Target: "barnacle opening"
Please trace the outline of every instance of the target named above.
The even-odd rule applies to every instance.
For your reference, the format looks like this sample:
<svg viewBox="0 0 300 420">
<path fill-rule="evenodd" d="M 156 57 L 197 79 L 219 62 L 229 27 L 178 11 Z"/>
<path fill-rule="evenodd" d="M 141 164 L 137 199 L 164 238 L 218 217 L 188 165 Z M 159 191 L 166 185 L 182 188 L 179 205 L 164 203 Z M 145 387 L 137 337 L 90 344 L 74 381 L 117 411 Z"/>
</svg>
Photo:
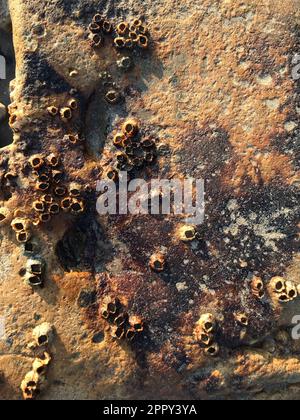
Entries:
<svg viewBox="0 0 300 420">
<path fill-rule="evenodd" d="M 31 238 L 31 236 L 29 232 L 24 230 L 20 232 L 19 231 L 16 235 L 16 238 L 19 243 L 24 243 L 28 242 Z"/>
<path fill-rule="evenodd" d="M 125 48 L 126 43 L 125 38 L 121 37 L 118 37 L 114 39 L 114 45 L 118 48 Z"/>
<path fill-rule="evenodd" d="M 43 202 L 39 201 L 35 201 L 33 204 L 33 209 L 38 212 L 44 212 L 45 208 L 45 204 Z"/>
<path fill-rule="evenodd" d="M 108 34 L 111 33 L 113 28 L 112 29 L 112 25 L 109 21 L 105 20 L 104 19 L 102 27 L 104 32 Z"/>
<path fill-rule="evenodd" d="M 50 213 L 43 213 L 39 216 L 39 220 L 43 223 L 46 223 L 50 221 L 51 220 L 51 216 Z"/>
<path fill-rule="evenodd" d="M 119 101 L 120 97 L 119 93 L 117 91 L 113 90 L 110 91 L 105 94 L 105 99 L 111 104 L 115 104 Z"/>
<path fill-rule="evenodd" d="M 59 213 L 60 209 L 59 205 L 57 203 L 53 203 L 49 206 L 49 210 L 50 214 L 57 215 Z"/>
<path fill-rule="evenodd" d="M 136 135 L 139 129 L 139 125 L 137 121 L 133 119 L 126 120 L 122 127 L 122 131 L 125 136 L 128 137 L 132 137 Z"/>
<path fill-rule="evenodd" d="M 129 26 L 127 22 L 122 22 L 118 24 L 116 28 L 116 32 L 120 35 L 124 35 L 127 31 Z"/>
<path fill-rule="evenodd" d="M 71 198 L 67 197 L 68 198 L 64 198 L 61 202 L 61 208 L 65 211 L 69 210 L 71 206 L 72 200 Z"/>
<path fill-rule="evenodd" d="M 147 48 L 149 43 L 148 40 L 147 36 L 143 35 L 139 35 L 137 41 L 138 46 L 142 48 Z"/>
<path fill-rule="evenodd" d="M 67 121 L 72 119 L 72 112 L 71 108 L 67 107 L 65 107 L 61 109 L 60 114 L 62 119 Z"/>
</svg>

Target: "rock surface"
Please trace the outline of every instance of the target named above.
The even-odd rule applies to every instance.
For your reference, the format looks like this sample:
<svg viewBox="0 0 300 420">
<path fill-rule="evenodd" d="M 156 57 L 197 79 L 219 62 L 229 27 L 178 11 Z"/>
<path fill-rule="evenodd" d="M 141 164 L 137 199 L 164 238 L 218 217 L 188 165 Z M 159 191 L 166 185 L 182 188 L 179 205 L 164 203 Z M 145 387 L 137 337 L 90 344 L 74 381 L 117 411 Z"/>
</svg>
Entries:
<svg viewBox="0 0 300 420">
<path fill-rule="evenodd" d="M 35 355 L 31 345 L 33 329 L 46 322 L 54 327 L 55 335 L 49 349 L 52 359 L 40 399 L 227 399 L 300 399 L 300 341 L 291 339 L 292 317 L 300 313 L 299 298 L 283 304 L 269 287 L 271 277 L 280 276 L 299 287 L 299 86 L 292 76 L 292 59 L 299 51 L 299 1 L 250 0 L 246 3 L 238 0 L 165 1 L 159 0 L 111 1 L 75 0 L 9 0 L 16 60 L 16 78 L 11 84 L 10 125 L 14 133 L 14 143 L 0 150 L 1 207 L 7 209 L 7 223 L 0 219 L 0 268 L 0 314 L 5 320 L 6 335 L 0 341 L 0 399 L 22 399 L 20 384 L 31 368 Z M 96 212 L 96 183 L 115 162 L 116 150 L 112 143 L 112 134 L 129 117 L 137 118 L 145 135 L 156 140 L 157 156 L 156 162 L 136 170 L 136 176 L 144 179 L 190 177 L 205 180 L 206 216 L 192 243 L 181 242 L 176 235 L 183 219 L 176 216 L 98 216 Z M 62 212 L 48 223 L 39 223 L 32 206 L 42 195 L 36 189 L 37 181 L 31 168 L 32 156 L 48 157 L 54 153 L 60 158 L 64 184 L 70 190 L 73 183 L 78 184 L 86 210 L 78 216 Z M 149 49 L 130 52 L 134 67 L 125 73 L 118 63 L 125 52 L 116 50 L 109 35 L 100 49 L 93 49 L 87 28 L 97 11 L 112 22 L 131 21 L 141 15 L 151 33 Z M 119 299 L 118 305 L 131 316 L 141 317 L 145 330 L 132 341 L 115 339 L 112 324 L 99 314 L 108 298 Z M 34 257 L 45 261 L 45 279 L 43 288 L 30 287 L 24 280 L 28 278 L 28 253 L 9 224 L 14 216 L 30 221 Z M 221 352 L 210 358 L 194 336 L 200 315 L 211 312 L 218 324 L 214 338 Z M 65 108 L 73 97 L 79 103 L 70 121 L 49 114 L 50 107 Z M 121 100 L 115 106 L 106 101 L 107 86 L 102 72 L 109 72 Z M 165 269 L 161 274 L 150 270 L 149 262 L 151 255 L 162 252 L 166 257 Z M 253 276 L 262 278 L 266 296 L 260 300 L 253 292 Z M 249 323 L 246 327 L 237 321 L 237 314 L 245 314 Z"/>
</svg>

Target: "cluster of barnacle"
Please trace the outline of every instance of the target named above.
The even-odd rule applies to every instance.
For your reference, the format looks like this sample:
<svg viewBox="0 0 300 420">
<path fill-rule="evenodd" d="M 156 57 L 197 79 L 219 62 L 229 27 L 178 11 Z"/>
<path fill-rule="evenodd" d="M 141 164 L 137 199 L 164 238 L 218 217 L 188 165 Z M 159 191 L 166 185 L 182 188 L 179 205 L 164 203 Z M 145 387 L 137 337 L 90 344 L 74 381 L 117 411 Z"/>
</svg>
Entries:
<svg viewBox="0 0 300 420">
<path fill-rule="evenodd" d="M 156 157 L 156 144 L 154 140 L 148 137 L 143 137 L 140 132 L 139 122 L 135 119 L 128 119 L 123 124 L 120 131 L 115 134 L 113 138 L 113 145 L 120 150 L 116 153 L 117 169 L 120 170 L 130 172 L 135 169 L 141 168 L 144 164 L 150 164 L 154 162 Z M 108 178 L 110 174 L 115 179 L 116 174 L 109 170 Z"/>
<path fill-rule="evenodd" d="M 34 341 L 29 345 L 30 348 L 39 350 L 39 354 L 34 360 L 32 365 L 32 369 L 26 374 L 21 384 L 21 389 L 23 396 L 24 400 L 32 400 L 36 398 L 40 393 L 42 388 L 46 386 L 46 376 L 49 365 L 51 361 L 51 357 L 48 348 L 53 336 L 53 330 L 52 326 L 48 323 L 44 323 L 37 327 L 33 331 L 33 337 Z"/>
<path fill-rule="evenodd" d="M 219 345 L 216 343 L 215 338 L 217 323 L 215 318 L 212 314 L 208 313 L 202 315 L 196 324 L 194 331 L 194 335 L 195 341 L 201 345 L 205 349 L 205 353 L 209 356 L 213 357 L 218 355 L 219 351 Z"/>
<path fill-rule="evenodd" d="M 74 98 L 71 98 L 65 106 L 61 107 L 59 107 L 52 105 L 47 108 L 48 113 L 53 117 L 57 116 L 59 115 L 62 120 L 62 121 L 67 122 L 71 120 L 73 116 L 74 110 L 75 112 L 78 108 L 79 104 L 78 105 L 78 100 Z"/>
<path fill-rule="evenodd" d="M 135 19 L 129 23 L 125 21 L 115 24 L 97 12 L 94 16 L 89 26 L 89 38 L 92 47 L 96 49 L 100 47 L 104 44 L 104 36 L 108 34 L 112 34 L 115 47 L 119 49 L 132 49 L 137 46 L 139 48 L 146 49 L 149 45 L 148 31 L 147 26 L 143 23 L 141 19 Z"/>
<path fill-rule="evenodd" d="M 297 287 L 297 286 L 294 282 L 285 280 L 284 278 L 278 276 L 271 278 L 270 284 L 270 288 L 272 293 L 275 293 L 278 298 L 278 301 L 282 303 L 290 302 L 296 299 L 300 293 L 300 286 Z"/>
<path fill-rule="evenodd" d="M 16 217 L 12 220 L 11 224 L 12 230 L 15 232 L 17 241 L 20 243 L 26 243 L 30 240 L 32 235 L 31 230 L 31 223 L 29 219 L 25 217 Z"/>
<path fill-rule="evenodd" d="M 143 321 L 140 317 L 133 315 L 129 317 L 128 313 L 122 310 L 122 306 L 119 299 L 108 296 L 104 298 L 102 303 L 100 307 L 100 313 L 101 317 L 108 321 L 112 323 L 111 333 L 113 337 L 120 340 L 122 339 L 126 339 L 131 342 L 138 334 L 142 333 L 144 329 L 144 325 Z"/>
<path fill-rule="evenodd" d="M 291 281 L 288 281 L 281 277 L 277 276 L 271 279 L 269 283 L 269 288 L 271 293 L 277 297 L 278 297 L 278 301 L 282 303 L 286 303 L 292 301 L 297 298 L 300 293 L 300 286 L 297 287 L 297 285 Z M 265 295 L 265 287 L 262 279 L 258 277 L 253 277 L 251 284 L 251 289 L 253 294 L 259 299 L 263 299 Z"/>
<path fill-rule="evenodd" d="M 35 256 L 37 257 L 28 258 L 26 265 L 26 266 L 20 273 L 24 278 L 25 283 L 32 287 L 35 287 L 42 286 L 44 282 L 44 280 L 45 262 L 39 256 Z"/>
<path fill-rule="evenodd" d="M 60 159 L 54 152 L 46 158 L 39 155 L 32 156 L 29 161 L 33 174 L 36 178 L 36 190 L 41 193 L 41 196 L 33 202 L 33 207 L 36 217 L 35 225 L 49 222 L 53 216 L 59 214 L 60 210 L 77 215 L 83 212 L 85 207 L 84 201 L 80 198 L 81 196 L 80 185 L 74 183 L 69 186 L 69 188 L 62 184 L 64 173 L 60 166 Z"/>
<path fill-rule="evenodd" d="M 113 80 L 111 74 L 105 71 L 100 74 L 100 79 L 103 87 L 105 91 L 105 98 L 108 103 L 112 105 L 113 105 L 117 104 L 120 100 L 121 98 L 120 89 L 117 85 Z"/>
</svg>

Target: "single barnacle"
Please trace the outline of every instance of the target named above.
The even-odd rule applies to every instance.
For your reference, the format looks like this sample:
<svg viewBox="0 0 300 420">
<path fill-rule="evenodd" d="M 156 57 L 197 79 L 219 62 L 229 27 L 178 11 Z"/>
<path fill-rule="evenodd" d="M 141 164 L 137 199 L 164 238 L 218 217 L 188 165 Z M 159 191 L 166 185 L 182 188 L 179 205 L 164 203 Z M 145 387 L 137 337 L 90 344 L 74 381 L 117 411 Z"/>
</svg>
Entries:
<svg viewBox="0 0 300 420">
<path fill-rule="evenodd" d="M 52 178 L 54 182 L 55 183 L 57 184 L 61 182 L 63 178 L 63 174 L 64 175 L 62 171 L 59 171 L 57 170 L 52 172 Z"/>
<path fill-rule="evenodd" d="M 129 119 L 125 121 L 122 127 L 122 131 L 125 136 L 128 137 L 133 137 L 138 133 L 139 129 L 139 124 L 137 120 L 135 119 Z"/>
<path fill-rule="evenodd" d="M 136 25 L 136 29 L 140 34 L 145 35 L 147 34 L 148 30 L 148 28 L 144 25 L 142 23 L 138 25 Z"/>
<path fill-rule="evenodd" d="M 48 223 L 51 219 L 51 217 L 50 213 L 46 212 L 45 213 L 41 213 L 39 216 L 39 218 L 40 222 L 44 223 Z"/>
<path fill-rule="evenodd" d="M 60 197 L 65 195 L 67 192 L 67 191 L 66 187 L 62 186 L 58 186 L 54 189 L 54 193 L 55 195 Z"/>
<path fill-rule="evenodd" d="M 143 149 L 147 149 L 152 148 L 155 144 L 155 143 L 152 139 L 148 138 L 146 138 L 141 141 L 141 145 Z"/>
<path fill-rule="evenodd" d="M 135 28 L 130 28 L 134 30 L 130 30 L 129 35 L 129 36 L 133 43 L 136 43 L 138 40 L 138 35 L 136 31 L 135 32 Z"/>
<path fill-rule="evenodd" d="M 64 136 L 65 139 L 72 144 L 78 144 L 79 142 L 79 136 L 77 135 L 67 134 L 69 135 Z"/>
<path fill-rule="evenodd" d="M 72 110 L 76 110 L 78 107 L 78 101 L 76 99 L 72 98 L 68 101 L 68 105 Z"/>
<path fill-rule="evenodd" d="M 150 263 L 149 264 L 151 269 L 156 272 L 160 272 L 164 271 L 166 262 L 166 258 L 164 254 L 162 253 L 156 253 L 152 255 L 150 259 Z"/>
<path fill-rule="evenodd" d="M 109 168 L 104 172 L 104 176 L 109 179 L 113 181 L 116 181 L 118 178 L 118 171 L 116 169 L 109 167 L 111 168 Z"/>
<path fill-rule="evenodd" d="M 207 333 L 213 333 L 216 327 L 216 320 L 213 314 L 209 313 L 205 313 L 207 314 L 202 314 L 198 322 L 198 324 L 202 327 L 204 332 Z"/>
<path fill-rule="evenodd" d="M 61 202 L 61 207 L 64 212 L 65 210 L 65 212 L 70 210 L 72 202 L 72 198 L 71 197 L 68 197 L 64 198 Z"/>
<path fill-rule="evenodd" d="M 95 48 L 99 48 L 103 45 L 104 41 L 103 37 L 99 34 L 92 34 L 90 38 L 91 40 L 91 46 Z"/>
<path fill-rule="evenodd" d="M 79 197 L 81 194 L 81 185 L 77 183 L 74 182 L 70 184 L 69 189 L 69 190 L 71 197 Z"/>
<path fill-rule="evenodd" d="M 120 35 L 124 35 L 127 31 L 129 27 L 128 23 L 126 22 L 122 22 L 118 24 L 116 28 L 116 32 Z"/>
<path fill-rule="evenodd" d="M 195 337 L 197 337 L 197 341 L 203 345 L 205 346 L 209 346 L 212 342 L 213 341 L 213 337 L 212 334 L 207 333 L 203 331 L 200 329 L 197 334 L 195 331 Z"/>
<path fill-rule="evenodd" d="M 128 159 L 126 154 L 122 152 L 120 152 L 116 154 L 116 158 L 119 163 L 126 163 Z"/>
<path fill-rule="evenodd" d="M 108 296 L 106 296 L 103 300 L 102 304 L 101 309 L 105 309 L 110 315 L 112 315 L 116 316 L 118 312 L 120 307 L 120 303 L 118 299 Z"/>
<path fill-rule="evenodd" d="M 21 388 L 23 395 L 24 400 L 32 400 L 38 395 L 39 391 L 39 387 L 40 377 L 38 373 L 32 370 L 32 371 L 28 372 L 25 377 L 21 384 Z"/>
<path fill-rule="evenodd" d="M 128 314 L 127 313 L 123 313 L 121 314 L 114 319 L 114 323 L 118 326 L 121 326 L 125 324 L 128 318 Z"/>
<path fill-rule="evenodd" d="M 184 242 L 190 242 L 194 240 L 195 240 L 197 231 L 196 230 L 195 226 L 189 225 L 184 225 L 179 228 L 177 232 L 177 235 L 180 240 Z"/>
<path fill-rule="evenodd" d="M 102 25 L 103 20 L 104 20 L 102 15 L 98 13 L 94 15 L 93 18 L 93 22 L 94 22 L 100 25 L 101 23 Z"/>
<path fill-rule="evenodd" d="M 46 192 L 50 187 L 50 186 L 49 182 L 38 182 L 36 185 L 36 189 L 42 192 Z"/>
<path fill-rule="evenodd" d="M 131 316 L 129 319 L 129 323 L 132 328 L 137 332 L 142 332 L 144 329 L 143 321 L 140 317 L 136 316 Z"/>
<path fill-rule="evenodd" d="M 113 326 L 111 330 L 111 333 L 112 337 L 119 339 L 119 340 L 123 338 L 125 334 L 125 330 L 124 330 L 123 326 Z"/>
<path fill-rule="evenodd" d="M 138 35 L 137 41 L 137 45 L 141 48 L 145 48 L 144 49 L 148 48 L 149 42 L 147 36 L 143 35 Z"/>
<path fill-rule="evenodd" d="M 55 168 L 59 165 L 60 161 L 59 156 L 58 158 L 57 154 L 53 153 L 51 154 L 47 157 L 47 160 L 49 164 L 52 168 Z"/>
<path fill-rule="evenodd" d="M 50 179 L 49 173 L 45 172 L 41 173 L 38 176 L 38 181 L 41 183 L 47 183 L 51 180 Z"/>
<path fill-rule="evenodd" d="M 26 268 L 27 272 L 37 275 L 42 275 L 44 268 L 44 264 L 42 260 L 40 259 L 34 258 L 27 260 Z"/>
<path fill-rule="evenodd" d="M 45 203 L 42 201 L 37 201 L 39 200 L 35 201 L 34 200 L 33 206 L 32 206 L 35 211 L 38 212 L 44 212 L 45 210 Z"/>
<path fill-rule="evenodd" d="M 209 356 L 214 357 L 218 355 L 219 351 L 219 345 L 216 343 L 211 344 L 206 350 L 205 348 L 205 353 Z"/>
<path fill-rule="evenodd" d="M 51 204 L 54 200 L 51 194 L 46 194 L 41 197 L 42 202 L 46 203 L 47 204 Z"/>
<path fill-rule="evenodd" d="M 111 33 L 113 28 L 112 25 L 109 21 L 105 20 L 104 20 L 102 25 L 103 31 L 103 32 L 108 34 Z"/>
<path fill-rule="evenodd" d="M 30 222 L 28 219 L 24 218 L 17 217 L 12 220 L 11 225 L 12 229 L 16 232 L 27 231 L 30 229 Z"/>
<path fill-rule="evenodd" d="M 107 309 L 106 307 L 102 307 L 101 309 L 100 307 L 100 312 L 102 317 L 107 320 L 110 316 L 110 314 Z"/>
<path fill-rule="evenodd" d="M 67 107 L 63 107 L 60 111 L 60 114 L 63 121 L 68 121 L 72 119 L 72 112 L 71 108 Z"/>
<path fill-rule="evenodd" d="M 30 286 L 33 287 L 42 286 L 43 282 L 42 278 L 39 276 L 34 274 L 28 273 L 27 272 L 24 278 L 24 282 Z"/>
<path fill-rule="evenodd" d="M 286 281 L 285 285 L 286 293 L 290 301 L 295 300 L 293 299 L 297 298 L 298 294 L 296 285 L 292 282 L 290 281 Z"/>
<path fill-rule="evenodd" d="M 123 146 L 123 142 L 126 138 L 123 133 L 118 133 L 114 136 L 113 143 L 116 147 L 121 147 Z"/>
<path fill-rule="evenodd" d="M 56 203 L 55 202 L 51 204 L 50 203 L 49 210 L 50 214 L 55 215 L 59 214 L 60 210 L 60 206 Z"/>
<path fill-rule="evenodd" d="M 129 328 L 126 333 L 126 339 L 130 341 L 131 341 L 135 338 L 136 334 L 136 332 L 133 328 Z"/>
<path fill-rule="evenodd" d="M 51 344 L 51 343 L 53 339 L 53 327 L 50 323 L 46 322 L 38 326 L 33 330 L 32 335 L 33 339 L 38 346 L 42 346 L 46 345 Z"/>
<path fill-rule="evenodd" d="M 288 302 L 290 299 L 288 295 L 287 296 L 286 292 L 284 292 L 280 294 L 278 298 L 279 302 L 284 303 Z"/>
<path fill-rule="evenodd" d="M 39 155 L 35 155 L 30 157 L 29 162 L 31 166 L 34 170 L 37 170 L 41 168 L 44 164 L 45 163 L 43 158 Z"/>
<path fill-rule="evenodd" d="M 58 114 L 59 110 L 58 108 L 54 106 L 51 106 L 47 108 L 47 110 L 50 115 L 55 116 Z"/>
<path fill-rule="evenodd" d="M 133 146 L 132 139 L 128 137 L 127 138 L 124 134 L 124 138 L 122 142 L 122 147 L 125 148 Z"/>
<path fill-rule="evenodd" d="M 248 326 L 249 322 L 248 316 L 242 313 L 238 313 L 234 315 L 235 318 L 237 322 L 243 326 Z"/>
<path fill-rule="evenodd" d="M 125 47 L 128 49 L 132 49 L 134 45 L 134 43 L 132 39 L 130 38 L 126 38 L 125 41 Z"/>
<path fill-rule="evenodd" d="M 131 25 L 135 28 L 141 25 L 142 25 L 142 20 L 138 18 L 134 19 L 131 23 Z"/>
<path fill-rule="evenodd" d="M 16 233 L 16 238 L 19 243 L 24 243 L 28 242 L 31 238 L 31 234 L 30 232 L 26 230 L 22 230 L 22 231 Z"/>
<path fill-rule="evenodd" d="M 105 96 L 106 101 L 111 104 L 116 104 L 120 100 L 120 96 L 118 92 L 115 90 L 111 90 L 107 92 Z"/>
<path fill-rule="evenodd" d="M 88 28 L 90 32 L 91 32 L 95 34 L 101 32 L 101 24 L 97 23 L 98 22 L 93 21 L 89 26 Z"/>
<path fill-rule="evenodd" d="M 83 200 L 73 199 L 71 205 L 71 212 L 74 214 L 79 214 L 85 211 L 85 206 Z"/>
<path fill-rule="evenodd" d="M 277 276 L 275 277 L 273 277 L 270 282 L 270 286 L 273 292 L 282 293 L 285 289 L 285 279 L 281 277 Z"/>
<path fill-rule="evenodd" d="M 123 57 L 119 60 L 117 62 L 118 67 L 123 70 L 126 71 L 130 70 L 132 68 L 133 64 L 133 62 L 131 58 L 127 56 L 126 56 L 124 57 Z"/>
<path fill-rule="evenodd" d="M 114 43 L 115 47 L 119 48 L 122 49 L 120 48 L 125 48 L 126 42 L 125 38 L 121 37 L 117 37 L 114 39 Z"/>
<path fill-rule="evenodd" d="M 0 226 L 3 226 L 7 224 L 10 220 L 11 212 L 5 207 L 1 207 L 0 210 Z"/>
</svg>

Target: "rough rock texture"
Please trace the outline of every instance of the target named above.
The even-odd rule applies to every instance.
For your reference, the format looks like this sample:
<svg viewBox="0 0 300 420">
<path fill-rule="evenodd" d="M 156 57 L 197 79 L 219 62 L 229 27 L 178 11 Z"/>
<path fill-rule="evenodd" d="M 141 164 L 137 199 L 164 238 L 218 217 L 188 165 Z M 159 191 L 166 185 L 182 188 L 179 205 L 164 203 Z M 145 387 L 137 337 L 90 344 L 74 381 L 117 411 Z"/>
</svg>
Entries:
<svg viewBox="0 0 300 420">
<path fill-rule="evenodd" d="M 33 221 L 32 202 L 36 198 L 35 181 L 27 165 L 31 155 L 57 153 L 61 156 L 66 183 L 77 181 L 83 188 L 86 211 L 78 217 L 63 213 L 45 224 L 33 227 L 33 238 L 38 254 L 47 262 L 44 288 L 32 289 L 19 276 L 28 260 L 9 225 L 0 227 L 1 242 L 0 315 L 6 319 L 6 336 L 0 343 L 0 399 L 21 399 L 20 383 L 31 367 L 34 356 L 28 347 L 33 329 L 45 321 L 55 327 L 47 385 L 39 399 L 114 399 L 181 398 L 300 399 L 300 341 L 293 341 L 290 333 L 292 316 L 300 312 L 299 298 L 281 305 L 270 292 L 261 301 L 253 295 L 250 285 L 253 275 L 261 277 L 266 287 L 273 276 L 281 276 L 299 285 L 299 112 L 298 83 L 292 79 L 291 59 L 299 50 L 299 1 L 250 0 L 246 2 L 235 0 L 168 1 L 156 0 L 99 1 L 87 0 L 9 0 L 16 59 L 16 77 L 11 86 L 11 127 L 14 131 L 14 143 L 0 151 L 1 206 Z M 138 119 L 146 133 L 157 139 L 158 158 L 155 164 L 139 170 L 136 175 L 146 179 L 190 176 L 206 180 L 206 217 L 195 240 L 189 244 L 178 241 L 175 233 L 182 219 L 172 216 L 140 216 L 98 217 L 96 211 L 96 182 L 115 158 L 111 134 L 125 118 L 133 116 Z M 142 15 L 149 27 L 152 43 L 147 51 L 133 53 L 135 67 L 125 75 L 118 69 L 117 62 L 123 53 L 117 52 L 108 37 L 102 49 L 94 50 L 88 38 L 88 26 L 97 11 L 114 21 L 129 20 Z M 99 316 L 99 307 L 105 296 L 116 296 L 130 314 L 142 317 L 145 323 L 145 332 L 130 343 L 112 338 L 109 323 Z M 200 315 L 206 312 L 214 313 L 219 325 L 217 339 L 221 351 L 216 358 L 209 358 L 195 340 L 193 332 Z M 66 123 L 49 115 L 47 108 L 52 105 L 62 107 L 74 94 L 80 105 L 71 121 Z M 104 71 L 111 74 L 124 100 L 116 105 L 108 105 L 99 75 Z M 168 264 L 162 274 L 152 273 L 148 264 L 151 254 L 164 250 Z M 250 323 L 246 329 L 238 324 L 232 315 L 237 312 L 247 314 Z M 65 135 L 79 133 L 82 140 L 77 146 L 67 143 Z"/>
</svg>

